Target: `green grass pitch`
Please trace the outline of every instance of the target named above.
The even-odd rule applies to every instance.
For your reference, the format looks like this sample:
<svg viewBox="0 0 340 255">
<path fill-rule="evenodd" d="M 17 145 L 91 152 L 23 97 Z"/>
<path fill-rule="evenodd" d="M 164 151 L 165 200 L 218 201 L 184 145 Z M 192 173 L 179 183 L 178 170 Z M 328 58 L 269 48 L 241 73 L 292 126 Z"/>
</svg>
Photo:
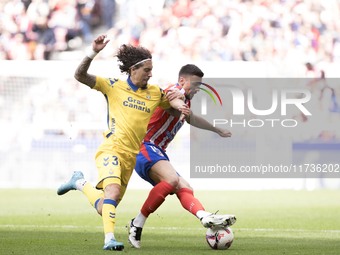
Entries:
<svg viewBox="0 0 340 255">
<path fill-rule="evenodd" d="M 340 190 L 294 191 L 197 191 L 196 195 L 210 212 L 220 210 L 220 213 L 234 213 L 237 217 L 237 222 L 232 228 L 235 235 L 234 243 L 229 250 L 219 251 L 211 250 L 205 242 L 205 230 L 196 218 L 183 209 L 175 196 L 168 197 L 162 207 L 150 217 L 143 231 L 142 248 L 138 250 L 130 247 L 127 241 L 127 234 L 125 226 L 137 213 L 148 192 L 146 191 L 129 190 L 117 210 L 117 217 L 116 238 L 125 243 L 125 248 L 122 254 L 196 254 L 215 254 L 246 255 L 259 254 L 263 255 L 272 254 L 318 254 L 340 254 Z M 16 190 L 0 189 L 0 255 L 25 254 L 35 255 L 62 254 L 68 255 L 85 254 L 106 254 L 115 251 L 102 251 L 103 241 L 102 224 L 101 219 L 80 192 L 73 191 L 63 196 L 57 196 L 55 190 Z"/>
</svg>

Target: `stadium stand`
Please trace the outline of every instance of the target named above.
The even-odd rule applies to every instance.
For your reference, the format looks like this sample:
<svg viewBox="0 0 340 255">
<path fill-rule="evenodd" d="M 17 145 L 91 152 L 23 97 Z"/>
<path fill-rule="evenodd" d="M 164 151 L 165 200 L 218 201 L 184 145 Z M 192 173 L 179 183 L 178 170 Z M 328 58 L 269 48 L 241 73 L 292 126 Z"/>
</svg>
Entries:
<svg viewBox="0 0 340 255">
<path fill-rule="evenodd" d="M 272 61 L 309 62 L 338 62 L 340 55 L 340 37 L 339 30 L 340 2 L 336 0 L 321 1 L 315 0 L 277 0 L 273 1 L 263 0 L 160 0 L 156 1 L 150 0 L 143 1 L 131 0 L 69 0 L 15 0 L 11 1 L 5 0 L 0 2 L 0 59 L 56 59 L 65 58 L 65 54 L 56 54 L 63 52 L 76 52 L 83 49 L 92 38 L 93 34 L 104 32 L 110 34 L 118 45 L 125 43 L 140 44 L 152 50 L 155 59 L 167 60 L 175 58 L 195 60 L 222 61 L 238 60 L 249 61 Z M 80 58 L 82 54 L 72 54 L 73 58 Z M 109 9 L 112 13 L 106 13 Z"/>
</svg>

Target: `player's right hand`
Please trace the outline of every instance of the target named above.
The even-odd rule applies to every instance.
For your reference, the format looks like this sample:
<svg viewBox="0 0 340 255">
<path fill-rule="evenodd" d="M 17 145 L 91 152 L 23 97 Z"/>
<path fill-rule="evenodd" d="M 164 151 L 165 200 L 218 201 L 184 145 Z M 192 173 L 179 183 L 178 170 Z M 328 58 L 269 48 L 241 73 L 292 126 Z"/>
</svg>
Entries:
<svg viewBox="0 0 340 255">
<path fill-rule="evenodd" d="M 184 106 L 179 107 L 178 110 L 179 111 L 181 112 L 181 116 L 180 119 L 183 119 L 190 116 L 191 111 L 189 107 L 185 104 L 182 105 Z"/>
<path fill-rule="evenodd" d="M 93 50 L 96 52 L 100 52 L 107 44 L 110 40 L 109 39 L 108 40 L 106 35 L 100 35 L 93 41 L 92 46 Z"/>
</svg>

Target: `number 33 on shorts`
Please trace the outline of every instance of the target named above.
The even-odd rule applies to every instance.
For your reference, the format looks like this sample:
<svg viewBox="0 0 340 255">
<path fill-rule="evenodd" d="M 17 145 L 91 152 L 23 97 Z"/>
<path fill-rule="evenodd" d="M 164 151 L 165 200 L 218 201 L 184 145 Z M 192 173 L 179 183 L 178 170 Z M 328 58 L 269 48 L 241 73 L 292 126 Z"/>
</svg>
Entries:
<svg viewBox="0 0 340 255">
<path fill-rule="evenodd" d="M 97 161 L 97 165 L 99 162 L 99 168 L 97 169 L 101 169 L 102 175 L 106 176 L 110 176 L 114 175 L 115 176 L 119 176 L 120 172 L 120 168 L 119 159 L 118 157 L 114 155 L 110 155 L 106 154 L 107 155 L 103 155 L 98 163 L 98 159 Z M 119 172 L 116 171 L 119 170 Z"/>
</svg>

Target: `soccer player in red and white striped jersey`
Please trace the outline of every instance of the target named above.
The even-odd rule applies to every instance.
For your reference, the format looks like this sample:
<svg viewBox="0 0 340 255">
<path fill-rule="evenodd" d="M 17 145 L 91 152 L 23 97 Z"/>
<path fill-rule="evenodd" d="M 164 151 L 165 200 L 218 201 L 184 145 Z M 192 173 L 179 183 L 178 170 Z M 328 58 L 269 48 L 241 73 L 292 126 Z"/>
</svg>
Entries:
<svg viewBox="0 0 340 255">
<path fill-rule="evenodd" d="M 203 118 L 196 116 L 191 112 L 190 116 L 185 118 L 173 110 L 164 110 L 158 107 L 154 113 L 148 125 L 147 133 L 143 141 L 140 152 L 137 156 L 137 160 L 135 170 L 142 178 L 154 186 L 151 190 L 148 197 L 144 203 L 139 214 L 130 222 L 129 235 L 129 241 L 132 246 L 136 248 L 141 248 L 141 239 L 142 229 L 148 216 L 156 210 L 164 201 L 167 195 L 175 193 L 184 208 L 198 218 L 205 227 L 218 226 L 229 226 L 235 223 L 236 219 L 234 215 L 217 215 L 206 211 L 198 199 L 194 197 L 193 191 L 189 184 L 184 178 L 179 175 L 171 164 L 165 151 L 169 144 L 186 121 L 193 126 L 215 132 L 222 137 L 230 137 L 231 133 L 228 130 L 215 127 Z M 185 102 L 190 108 L 190 101 L 198 91 L 204 74 L 196 65 L 189 64 L 182 67 L 179 72 L 178 83 L 167 88 L 166 90 L 177 90 L 185 96 Z"/>
</svg>

